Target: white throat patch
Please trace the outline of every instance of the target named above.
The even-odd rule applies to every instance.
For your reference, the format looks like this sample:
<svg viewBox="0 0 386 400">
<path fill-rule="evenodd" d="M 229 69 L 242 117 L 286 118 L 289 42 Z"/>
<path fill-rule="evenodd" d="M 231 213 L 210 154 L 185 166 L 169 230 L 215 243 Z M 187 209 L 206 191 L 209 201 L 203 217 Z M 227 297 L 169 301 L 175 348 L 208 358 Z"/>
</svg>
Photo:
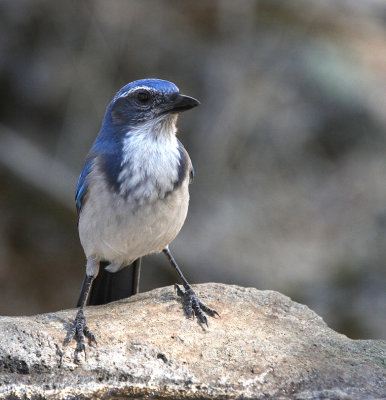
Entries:
<svg viewBox="0 0 386 400">
<path fill-rule="evenodd" d="M 164 198 L 167 193 L 173 190 L 174 184 L 178 179 L 178 175 L 180 160 L 179 144 L 176 135 L 176 128 L 177 114 L 170 114 L 161 116 L 154 120 L 142 124 L 128 131 L 123 141 L 121 171 L 118 177 L 118 181 L 120 184 L 120 194 L 126 197 L 128 201 L 132 202 L 138 205 L 146 203 L 150 203 L 160 198 Z"/>
</svg>

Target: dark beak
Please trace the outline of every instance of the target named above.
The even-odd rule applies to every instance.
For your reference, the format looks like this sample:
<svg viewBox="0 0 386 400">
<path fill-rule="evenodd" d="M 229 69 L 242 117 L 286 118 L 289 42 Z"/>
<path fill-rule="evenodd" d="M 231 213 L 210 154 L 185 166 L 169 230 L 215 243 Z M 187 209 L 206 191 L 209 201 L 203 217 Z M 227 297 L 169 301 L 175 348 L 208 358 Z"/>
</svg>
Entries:
<svg viewBox="0 0 386 400">
<path fill-rule="evenodd" d="M 199 105 L 201 103 L 200 102 L 192 97 L 187 96 L 179 94 L 171 99 L 170 98 L 170 102 L 164 112 L 167 113 L 177 113 L 185 111 L 193 108 Z"/>
</svg>

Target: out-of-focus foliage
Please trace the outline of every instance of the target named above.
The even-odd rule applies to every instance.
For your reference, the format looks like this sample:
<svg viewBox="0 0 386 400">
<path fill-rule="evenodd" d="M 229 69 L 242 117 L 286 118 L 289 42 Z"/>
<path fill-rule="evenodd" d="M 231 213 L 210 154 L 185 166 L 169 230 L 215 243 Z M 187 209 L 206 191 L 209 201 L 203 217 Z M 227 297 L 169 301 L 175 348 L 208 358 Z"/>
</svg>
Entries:
<svg viewBox="0 0 386 400">
<path fill-rule="evenodd" d="M 179 119 L 180 137 L 191 155 L 196 172 L 190 211 L 185 227 L 171 247 L 191 282 L 218 281 L 278 290 L 314 308 L 333 327 L 353 337 L 378 337 L 385 336 L 386 184 L 386 3 L 380 0 L 312 1 L 263 0 L 259 1 L 93 1 L 3 0 L 0 4 L 0 278 L 0 314 L 29 314 L 73 306 L 85 271 L 83 254 L 78 240 L 73 192 L 84 157 L 99 129 L 106 105 L 124 83 L 144 77 L 157 77 L 174 81 L 184 93 L 200 98 L 202 105 Z M 142 289 L 173 283 L 177 279 L 161 255 L 145 258 Z"/>
</svg>

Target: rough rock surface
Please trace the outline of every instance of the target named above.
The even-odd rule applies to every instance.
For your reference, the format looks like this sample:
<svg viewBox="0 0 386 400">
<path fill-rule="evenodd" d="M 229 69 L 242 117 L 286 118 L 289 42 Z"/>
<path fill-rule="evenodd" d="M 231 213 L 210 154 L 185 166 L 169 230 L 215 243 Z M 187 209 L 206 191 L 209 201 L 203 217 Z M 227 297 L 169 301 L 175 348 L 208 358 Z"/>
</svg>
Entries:
<svg viewBox="0 0 386 400">
<path fill-rule="evenodd" d="M 219 284 L 206 284 L 194 286 L 203 301 L 221 313 L 221 319 L 209 318 L 209 329 L 183 316 L 181 305 L 171 286 L 140 294 L 128 299 L 104 306 L 90 307 L 86 310 L 87 324 L 97 337 L 98 345 L 88 346 L 87 359 L 82 355 L 74 359 L 75 341 L 64 349 L 62 344 L 76 311 L 70 310 L 29 317 L 0 317 L 0 398 L 13 399 L 35 398 L 72 399 L 168 398 L 173 399 L 221 398 L 258 399 L 380 399 L 386 397 L 385 342 L 379 341 L 351 340 L 327 327 L 321 318 L 305 306 L 294 302 L 280 293 Z"/>
</svg>

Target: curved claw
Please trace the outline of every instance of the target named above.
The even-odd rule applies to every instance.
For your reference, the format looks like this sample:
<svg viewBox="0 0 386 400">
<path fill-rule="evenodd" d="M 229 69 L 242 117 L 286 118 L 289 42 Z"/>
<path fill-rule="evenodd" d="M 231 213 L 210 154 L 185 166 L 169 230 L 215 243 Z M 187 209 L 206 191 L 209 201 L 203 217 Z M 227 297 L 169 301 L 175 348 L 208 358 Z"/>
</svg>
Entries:
<svg viewBox="0 0 386 400">
<path fill-rule="evenodd" d="M 181 289 L 179 285 L 175 284 L 175 286 L 178 296 L 183 297 L 183 307 L 184 311 L 188 318 L 192 318 L 196 317 L 200 323 L 205 324 L 208 328 L 208 321 L 205 313 L 213 317 L 216 315 L 220 317 L 220 314 L 215 310 L 207 306 L 201 302 L 196 294 L 190 286 L 184 289 L 186 290 Z"/>
<path fill-rule="evenodd" d="M 220 318 L 221 318 L 221 316 L 216 310 L 211 308 L 200 302 L 199 301 L 200 307 L 200 308 L 212 317 L 217 316 Z"/>
</svg>

